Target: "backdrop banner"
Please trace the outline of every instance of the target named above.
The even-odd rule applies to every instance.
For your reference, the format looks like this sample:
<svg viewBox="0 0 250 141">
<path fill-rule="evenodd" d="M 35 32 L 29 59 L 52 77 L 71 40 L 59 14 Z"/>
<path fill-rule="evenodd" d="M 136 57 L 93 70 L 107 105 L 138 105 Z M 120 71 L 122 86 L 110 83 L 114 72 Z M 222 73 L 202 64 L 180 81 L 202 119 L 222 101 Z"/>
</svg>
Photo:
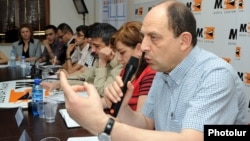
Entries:
<svg viewBox="0 0 250 141">
<path fill-rule="evenodd" d="M 248 95 L 249 104 L 248 108 L 249 118 L 249 125 L 250 123 L 250 55 L 247 54 L 250 53 L 250 44 L 247 42 L 250 42 L 250 0 L 177 0 L 182 2 L 193 12 L 195 17 L 197 21 L 197 27 L 198 45 L 203 48 L 212 52 L 224 59 L 229 63 L 237 70 L 238 74 L 245 86 L 245 90 Z M 142 21 L 147 12 L 151 9 L 153 5 L 158 3 L 163 0 L 151 0 L 153 1 L 139 2 L 135 3 L 134 12 L 135 10 L 134 20 Z"/>
</svg>

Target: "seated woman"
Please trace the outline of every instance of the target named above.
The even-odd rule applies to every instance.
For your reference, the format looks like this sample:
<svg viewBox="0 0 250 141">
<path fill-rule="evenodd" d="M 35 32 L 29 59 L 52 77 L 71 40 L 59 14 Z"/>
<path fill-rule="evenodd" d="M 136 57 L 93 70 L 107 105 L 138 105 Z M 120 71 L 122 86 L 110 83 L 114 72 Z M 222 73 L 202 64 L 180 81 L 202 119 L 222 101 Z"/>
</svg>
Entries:
<svg viewBox="0 0 250 141">
<path fill-rule="evenodd" d="M 7 64 L 8 60 L 7 56 L 2 52 L 0 50 L 0 64 Z"/>
<path fill-rule="evenodd" d="M 111 41 L 111 43 L 115 50 L 119 53 L 118 60 L 123 66 L 123 69 L 120 77 L 122 77 L 125 70 L 125 67 L 129 60 L 131 56 L 137 57 L 140 60 L 138 65 L 137 70 L 132 78 L 131 82 L 134 87 L 134 91 L 132 96 L 129 101 L 129 105 L 132 109 L 133 110 L 140 111 L 143 105 L 146 98 L 156 72 L 150 68 L 146 61 L 144 57 L 144 53 L 140 50 L 142 39 L 143 41 L 143 35 L 140 31 L 142 25 L 140 22 L 132 21 L 133 22 L 128 22 L 123 25 L 113 37 Z M 113 97 L 117 94 L 112 93 L 114 92 L 114 83 L 105 88 L 104 93 L 105 96 L 102 99 L 105 108 L 110 108 L 112 103 L 110 98 L 115 98 Z M 123 84 L 126 85 L 128 84 Z"/>
<path fill-rule="evenodd" d="M 23 24 L 19 29 L 19 41 L 17 41 L 12 44 L 12 46 L 16 53 L 17 59 L 17 61 L 20 61 L 22 56 L 25 56 L 25 61 L 32 62 L 36 61 L 39 57 L 40 58 L 42 53 L 40 41 L 37 39 L 33 38 L 33 30 L 31 26 L 27 24 Z"/>
</svg>

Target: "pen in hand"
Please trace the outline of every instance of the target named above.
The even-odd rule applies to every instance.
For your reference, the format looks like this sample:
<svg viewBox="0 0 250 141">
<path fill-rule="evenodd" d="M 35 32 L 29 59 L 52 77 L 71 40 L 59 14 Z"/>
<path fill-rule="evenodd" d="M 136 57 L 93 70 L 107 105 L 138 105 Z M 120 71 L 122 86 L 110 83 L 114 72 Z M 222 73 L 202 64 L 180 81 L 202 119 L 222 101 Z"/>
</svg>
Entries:
<svg viewBox="0 0 250 141">
<path fill-rule="evenodd" d="M 55 56 L 53 62 L 53 67 L 55 65 L 57 58 L 57 56 Z"/>
</svg>

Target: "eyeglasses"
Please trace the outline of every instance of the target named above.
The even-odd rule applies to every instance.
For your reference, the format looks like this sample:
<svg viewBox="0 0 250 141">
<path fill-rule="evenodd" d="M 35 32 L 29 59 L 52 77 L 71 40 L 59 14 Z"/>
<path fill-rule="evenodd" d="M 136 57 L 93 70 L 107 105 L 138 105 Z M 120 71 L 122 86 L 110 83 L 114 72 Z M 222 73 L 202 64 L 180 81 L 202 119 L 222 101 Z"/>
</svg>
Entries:
<svg viewBox="0 0 250 141">
<path fill-rule="evenodd" d="M 76 34 L 77 37 L 85 37 L 85 35 L 80 34 Z"/>
<path fill-rule="evenodd" d="M 62 35 L 58 36 L 59 39 L 62 39 L 66 33 L 65 33 Z"/>
</svg>

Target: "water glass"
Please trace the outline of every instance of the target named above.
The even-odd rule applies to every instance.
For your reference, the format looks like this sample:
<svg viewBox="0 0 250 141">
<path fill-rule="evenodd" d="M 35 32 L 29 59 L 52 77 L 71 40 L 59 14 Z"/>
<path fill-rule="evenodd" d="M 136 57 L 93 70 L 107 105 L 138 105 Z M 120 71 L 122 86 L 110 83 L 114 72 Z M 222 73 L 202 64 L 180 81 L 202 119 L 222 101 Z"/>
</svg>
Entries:
<svg viewBox="0 0 250 141">
<path fill-rule="evenodd" d="M 56 101 L 48 100 L 44 105 L 44 111 L 46 122 L 50 123 L 55 122 L 55 118 L 57 111 L 58 103 Z"/>
<path fill-rule="evenodd" d="M 60 139 L 56 137 L 46 137 L 40 140 L 41 141 L 60 141 Z"/>
<path fill-rule="evenodd" d="M 41 74 L 42 79 L 46 79 L 49 75 L 49 73 L 48 69 L 43 69 L 42 72 L 42 76 Z"/>
<path fill-rule="evenodd" d="M 46 102 L 45 102 L 37 102 L 36 105 L 37 105 L 37 109 L 39 116 L 39 118 L 45 118 L 44 104 L 45 106 Z"/>
</svg>

